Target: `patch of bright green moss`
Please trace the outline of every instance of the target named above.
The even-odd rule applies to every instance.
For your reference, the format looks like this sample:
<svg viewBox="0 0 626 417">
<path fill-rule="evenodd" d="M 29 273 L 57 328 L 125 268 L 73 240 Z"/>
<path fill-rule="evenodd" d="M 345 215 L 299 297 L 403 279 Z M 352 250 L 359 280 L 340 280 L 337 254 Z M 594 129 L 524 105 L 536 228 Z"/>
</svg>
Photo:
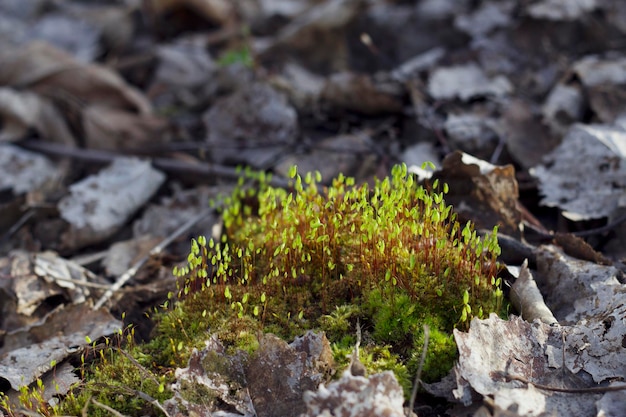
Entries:
<svg viewBox="0 0 626 417">
<path fill-rule="evenodd" d="M 429 323 L 432 336 L 424 371 L 424 380 L 435 380 L 451 368 L 456 352 L 451 334 L 454 327 L 467 328 L 470 319 L 501 311 L 502 299 L 496 258 L 499 253 L 495 228 L 492 234 L 481 240 L 470 224 L 460 225 L 444 198 L 447 187 L 427 189 L 415 183 L 405 165 L 394 167 L 391 177 L 375 183 L 372 188 L 340 175 L 329 187 L 321 187 L 319 173 L 308 173 L 302 179 L 294 167 L 290 173 L 293 181 L 291 190 L 270 187 L 264 177 L 259 178 L 259 188 L 252 190 L 239 189 L 225 203 L 224 217 L 226 234 L 219 242 L 202 238 L 193 241 L 188 266 L 175 272 L 186 279 L 180 295 L 193 293 L 195 298 L 204 300 L 205 305 L 230 310 L 231 317 L 256 319 L 259 328 L 290 339 L 308 329 L 323 329 L 339 352 L 354 342 L 352 334 L 356 320 L 360 320 L 374 347 L 392 346 L 388 356 L 415 373 L 416 363 L 412 359 L 421 350 L 422 324 Z"/>
<path fill-rule="evenodd" d="M 130 342 L 122 354 L 121 349 L 110 345 L 96 347 L 86 355 L 95 354 L 98 360 L 89 365 L 85 364 L 83 368 L 83 385 L 75 387 L 75 391 L 66 396 L 57 410 L 59 415 L 82 415 L 86 412 L 88 416 L 102 417 L 111 415 L 111 413 L 95 405 L 90 401 L 93 399 L 112 408 L 124 415 L 136 416 L 159 413 L 157 407 L 148 403 L 145 398 L 152 398 L 158 401 L 162 402 L 171 397 L 171 393 L 166 387 L 168 383 L 172 382 L 172 373 L 163 372 L 163 367 L 157 365 L 143 351 L 143 347 L 133 344 L 132 335 L 128 338 Z M 148 397 L 141 398 L 143 394 Z"/>
</svg>

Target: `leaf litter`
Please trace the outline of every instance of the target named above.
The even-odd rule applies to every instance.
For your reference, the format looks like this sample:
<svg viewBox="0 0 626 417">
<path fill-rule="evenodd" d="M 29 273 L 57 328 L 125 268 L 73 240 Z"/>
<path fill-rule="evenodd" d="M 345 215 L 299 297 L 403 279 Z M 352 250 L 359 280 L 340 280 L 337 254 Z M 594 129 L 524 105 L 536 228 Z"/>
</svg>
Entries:
<svg viewBox="0 0 626 417">
<path fill-rule="evenodd" d="M 215 189 L 228 189 L 236 175 L 234 163 L 274 172 L 278 183 L 293 164 L 322 171 L 326 180 L 341 172 L 362 182 L 386 175 L 392 163 L 404 161 L 416 172 L 425 159 L 436 161 L 435 176 L 450 184 L 450 199 L 459 215 L 487 229 L 498 223 L 509 271 L 529 260 L 517 277 L 508 276 L 517 306 L 508 321 L 493 317 L 473 321 L 468 333 L 455 332 L 460 357 L 447 385 L 431 389 L 452 401 L 483 406 L 475 415 L 525 415 L 623 416 L 624 299 L 624 131 L 626 110 L 623 45 L 626 37 L 621 1 L 441 1 L 399 2 L 350 0 L 229 2 L 221 0 L 80 3 L 33 1 L 0 4 L 0 107 L 3 168 L 0 195 L 3 258 L 0 285 L 0 388 L 11 393 L 38 379 L 56 375 L 62 393 L 75 381 L 67 349 L 115 332 L 124 325 L 106 310 L 91 310 L 97 300 L 116 312 L 146 308 L 146 303 L 159 304 L 173 286 L 172 259 L 183 259 L 188 237 L 211 234 L 220 221 L 209 216 L 200 224 L 187 224 L 203 214 L 203 203 Z M 342 384 L 374 384 L 350 375 L 308 396 L 309 411 L 316 410 L 312 398 L 323 398 Z M 375 383 L 389 388 L 389 404 L 397 402 L 392 381 Z M 127 311 L 139 327 L 143 311 Z M 470 412 L 462 404 L 448 414 Z"/>
</svg>

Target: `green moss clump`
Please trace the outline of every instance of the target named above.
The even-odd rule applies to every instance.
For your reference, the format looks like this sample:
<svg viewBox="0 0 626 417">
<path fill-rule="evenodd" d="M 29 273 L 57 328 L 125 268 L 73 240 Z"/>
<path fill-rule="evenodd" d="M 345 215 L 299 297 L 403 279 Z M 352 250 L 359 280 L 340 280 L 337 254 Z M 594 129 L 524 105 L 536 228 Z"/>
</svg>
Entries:
<svg viewBox="0 0 626 417">
<path fill-rule="evenodd" d="M 371 189 L 367 184 L 356 185 L 354 179 L 339 175 L 329 187 L 320 187 L 320 173 L 307 173 L 303 179 L 293 167 L 290 174 L 293 181 L 291 190 L 271 187 L 263 176 L 259 178 L 259 188 L 246 190 L 239 188 L 224 204 L 225 236 L 218 242 L 201 237 L 193 241 L 187 267 L 176 270 L 176 274 L 186 279 L 180 295 L 191 294 L 208 308 L 219 309 L 218 305 L 229 306 L 232 317 L 256 319 L 260 330 L 271 331 L 289 339 L 307 329 L 316 328 L 326 330 L 331 342 L 344 346 L 354 341 L 350 334 L 356 320 L 360 320 L 371 339 L 371 346 L 392 346 L 390 353 L 400 362 L 413 368 L 411 358 L 421 349 L 422 325 L 428 322 L 435 336 L 426 362 L 425 379 L 435 380 L 450 369 L 456 351 L 451 335 L 453 327 L 467 328 L 470 319 L 501 311 L 502 299 L 496 259 L 500 252 L 496 237 L 497 229 L 481 240 L 469 223 L 463 226 L 458 223 L 451 207 L 445 204 L 446 184 L 439 192 L 436 181 L 430 190 L 416 184 L 404 164 L 393 168 L 391 177 L 375 183 Z"/>
<path fill-rule="evenodd" d="M 122 340 L 118 337 L 114 345 L 111 339 L 106 339 L 104 343 L 97 345 L 93 342 L 93 347 L 85 352 L 82 357 L 84 362 L 81 368 L 83 383 L 68 394 L 63 400 L 56 411 L 61 415 L 71 415 L 110 416 L 110 412 L 94 404 L 92 399 L 110 407 L 124 415 L 142 415 L 159 413 L 158 407 L 148 402 L 146 398 L 152 398 L 162 403 L 173 395 L 166 386 L 173 381 L 173 373 L 170 368 L 159 367 L 144 351 L 144 345 L 136 345 L 133 341 L 133 328 L 128 328 L 126 335 L 126 346 L 122 350 L 121 345 Z"/>
<path fill-rule="evenodd" d="M 135 346 L 129 328 L 125 350 L 108 345 L 96 351 L 97 362 L 82 366 L 84 384 L 66 397 L 59 407 L 53 408 L 41 403 L 39 391 L 23 392 L 23 405 L 42 414 L 80 415 L 91 397 L 126 415 L 154 414 L 156 408 L 136 394 L 140 392 L 162 401 L 172 395 L 165 387 L 173 380 L 175 367 L 186 367 L 193 348 L 202 349 L 209 334 L 217 335 L 230 355 L 240 348 L 251 353 L 258 347 L 259 332 L 271 332 L 290 340 L 310 329 L 324 331 L 332 344 L 335 362 L 341 367 L 347 366 L 356 341 L 355 325 L 361 322 L 363 338 L 359 358 L 370 373 L 392 369 L 408 395 L 420 358 L 423 342 L 422 324 L 429 324 L 431 336 L 422 379 L 432 382 L 445 374 L 452 366 L 457 355 L 452 333 L 454 327 L 466 329 L 471 318 L 503 311 L 497 260 L 499 250 L 495 232 L 481 240 L 469 223 L 462 227 L 443 198 L 448 187 L 434 184 L 428 189 L 417 184 L 404 165 L 394 167 L 391 177 L 369 185 L 356 185 L 354 179 L 339 175 L 329 187 L 321 187 L 319 173 L 299 176 L 294 168 L 291 172 L 292 190 L 272 188 L 263 174 L 257 176 L 258 189 L 239 188 L 224 203 L 225 234 L 218 242 L 200 237 L 192 242 L 187 265 L 174 271 L 181 279 L 179 299 L 158 312 L 155 336 L 149 343 Z M 99 416 L 109 413 L 91 404 L 87 409 L 88 415 Z M 6 399 L 0 398 L 0 406 L 7 408 Z"/>
</svg>

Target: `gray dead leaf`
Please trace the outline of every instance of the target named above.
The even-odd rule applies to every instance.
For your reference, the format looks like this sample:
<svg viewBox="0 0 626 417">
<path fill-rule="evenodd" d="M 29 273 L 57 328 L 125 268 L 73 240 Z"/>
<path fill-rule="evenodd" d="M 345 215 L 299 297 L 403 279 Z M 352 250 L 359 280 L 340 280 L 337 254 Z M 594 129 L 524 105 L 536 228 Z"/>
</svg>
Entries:
<svg viewBox="0 0 626 417">
<path fill-rule="evenodd" d="M 623 155 L 617 154 L 613 151 L 623 152 L 626 141 L 626 131 L 601 125 L 584 125 L 578 124 L 571 127 L 561 144 L 546 156 L 543 164 L 530 170 L 531 174 L 539 180 L 539 189 L 543 197 L 541 204 L 551 207 L 557 207 L 563 210 L 563 215 L 571 220 L 578 221 L 608 216 L 619 207 L 619 202 L 626 189 L 626 166 Z"/>
<path fill-rule="evenodd" d="M 538 273 L 537 281 L 546 297 L 546 301 L 560 322 L 576 323 L 566 334 L 566 344 L 567 348 L 566 365 L 574 373 L 584 370 L 597 384 L 609 379 L 626 375 L 626 353 L 623 346 L 626 329 L 626 290 L 617 277 L 621 275 L 617 268 L 575 259 L 561 253 L 553 246 L 544 246 L 537 254 Z M 550 357 L 551 362 L 560 362 L 560 353 L 556 351 Z"/>
<path fill-rule="evenodd" d="M 518 317 L 512 316 L 507 322 L 492 314 L 485 320 L 474 319 L 471 323 L 469 333 L 464 333 L 454 329 L 454 334 L 460 355 L 458 364 L 454 371 L 461 382 L 454 393 L 457 398 L 469 400 L 470 396 L 469 387 L 484 396 L 493 396 L 496 405 L 506 410 L 515 409 L 517 415 L 526 417 L 548 415 L 584 417 L 596 416 L 594 401 L 600 398 L 601 394 L 589 394 L 581 393 L 573 394 L 542 390 L 515 380 L 507 380 L 501 376 L 506 375 L 523 378 L 535 384 L 559 388 L 581 388 L 585 383 L 567 370 L 560 369 L 560 362 L 553 361 L 562 351 L 562 333 L 569 334 L 570 328 L 551 326 L 537 321 L 529 323 Z"/>
<path fill-rule="evenodd" d="M 535 278 L 545 298 L 546 303 L 559 321 L 563 323 L 573 324 L 594 317 L 601 317 L 611 311 L 619 308 L 622 303 L 626 302 L 626 291 L 618 279 L 620 273 L 617 268 L 598 264 L 573 258 L 564 254 L 554 246 L 542 246 L 536 251 L 537 259 L 537 271 Z"/>
<path fill-rule="evenodd" d="M 565 364 L 572 373 L 582 372 L 591 376 L 596 384 L 623 378 L 626 373 L 626 354 L 622 345 L 626 331 L 626 309 L 623 303 L 613 311 L 606 311 L 603 317 L 590 316 L 588 320 L 584 320 L 566 332 L 566 347 Z M 562 354 L 561 349 L 557 349 L 547 354 L 551 363 L 560 363 Z"/>
<path fill-rule="evenodd" d="M 56 366 L 45 374 L 42 379 L 44 389 L 43 396 L 44 401 L 50 402 L 53 398 L 53 397 L 66 395 L 72 387 L 72 386 L 81 382 L 80 378 L 79 378 L 73 365 L 66 361 Z"/>
<path fill-rule="evenodd" d="M 7 334 L 4 339 L 4 344 L 0 349 L 0 383 L 9 385 L 12 389 L 17 391 L 22 387 L 27 386 L 53 368 L 54 363 L 61 364 L 63 360 L 70 355 L 70 347 L 86 345 L 86 336 L 94 341 L 104 336 L 113 334 L 121 329 L 124 323 L 115 319 L 105 310 L 93 311 L 86 303 L 58 308 L 38 324 Z"/>
<path fill-rule="evenodd" d="M 439 153 L 432 143 L 425 142 L 421 142 L 406 148 L 399 159 L 407 165 L 410 172 L 417 174 L 422 178 L 430 178 L 432 175 L 432 171 L 428 169 L 422 169 L 422 165 L 426 162 L 430 162 L 434 164 L 436 169 L 440 169 L 442 162 Z"/>
<path fill-rule="evenodd" d="M 98 33 L 98 41 L 101 46 L 108 50 L 116 51 L 129 46 L 132 37 L 135 35 L 136 23 L 133 15 L 138 5 L 131 2 L 117 4 L 64 2 L 59 4 L 59 10 L 77 20 L 86 23 Z"/>
<path fill-rule="evenodd" d="M 551 326 L 536 320 L 532 324 L 513 316 L 507 322 L 492 314 L 488 320 L 473 320 L 468 333 L 454 332 L 460 355 L 458 364 L 454 371 L 459 382 L 454 396 L 468 404 L 471 400 L 471 389 L 482 395 L 492 395 L 496 406 L 505 410 L 515 409 L 518 416 L 560 415 L 587 417 L 606 415 L 620 415 L 619 399 L 623 398 L 623 391 L 612 393 L 561 393 L 542 389 L 514 380 L 505 380 L 502 375 L 521 377 L 535 384 L 556 388 L 583 388 L 616 380 L 626 375 L 626 353 L 623 346 L 626 329 L 626 290 L 617 278 L 620 273 L 616 268 L 579 260 L 564 255 L 551 245 L 536 251 L 539 271 L 536 275 L 538 284 L 559 321 L 572 324 L 568 326 Z"/>
<path fill-rule="evenodd" d="M 311 1 L 274 0 L 259 0 L 259 6 L 261 7 L 261 11 L 266 19 L 276 16 L 280 16 L 288 18 L 294 18 L 300 14 L 306 12 L 306 9 L 311 7 Z"/>
<path fill-rule="evenodd" d="M 443 100 L 455 99 L 456 98 L 466 101 L 478 97 L 490 96 L 501 97 L 505 96 L 513 91 L 513 86 L 506 77 L 499 75 L 492 78 L 488 77 L 479 66 L 474 63 L 450 67 L 444 67 L 434 70 L 430 77 L 428 84 L 428 92 L 434 99 Z"/>
<path fill-rule="evenodd" d="M 608 417 L 621 417 L 626 415 L 626 390 L 620 390 L 622 391 L 608 392 L 603 395 L 601 399 L 596 402 L 596 405 L 598 412 L 597 416 Z M 613 383 L 612 386 L 624 383 Z"/>
<path fill-rule="evenodd" d="M 211 152 L 215 161 L 221 163 L 226 161 L 246 164 L 258 168 L 282 153 L 285 147 L 294 143 L 298 132 L 298 123 L 296 111 L 287 101 L 285 96 L 266 84 L 255 83 L 251 85 L 246 85 L 234 94 L 218 100 L 204 116 L 204 121 L 208 132 L 207 143 L 212 147 Z"/>
<path fill-rule="evenodd" d="M 622 2 L 617 2 L 609 0 L 603 0 L 601 2 L 603 10 L 608 22 L 623 34 L 626 33 L 626 3 Z"/>
<path fill-rule="evenodd" d="M 314 333 L 309 331 L 302 338 L 298 338 L 290 344 L 271 334 L 265 334 L 259 342 L 259 347 L 250 360 L 246 375 L 250 394 L 258 417 L 291 417 L 304 412 L 306 408 L 303 398 L 304 391 L 317 389 L 320 383 L 327 381 L 333 361 L 330 343 L 323 333 Z"/>
<path fill-rule="evenodd" d="M 395 417 L 405 417 L 403 406 L 404 401 L 403 392 L 393 372 L 387 371 L 366 377 L 360 376 L 354 376 L 347 370 L 340 379 L 331 383 L 327 386 L 321 385 L 316 392 L 312 391 L 305 392 L 304 399 L 308 411 L 299 417 L 341 416 L 346 417 L 376 416 Z"/>
<path fill-rule="evenodd" d="M 542 108 L 542 114 L 544 122 L 550 127 L 552 133 L 560 136 L 564 135 L 571 124 L 578 120 L 582 119 L 585 108 L 585 104 L 583 94 L 579 86 L 559 83 L 550 92 Z"/>
<path fill-rule="evenodd" d="M 313 114 L 320 111 L 319 106 L 320 96 L 325 84 L 325 78 L 312 73 L 302 66 L 296 63 L 286 63 L 282 70 L 281 74 L 275 77 L 270 80 L 272 86 L 287 95 L 289 100 L 299 112 L 306 114 Z"/>
<path fill-rule="evenodd" d="M 596 0 L 542 0 L 527 6 L 527 13 L 534 18 L 557 21 L 570 21 L 580 19 L 583 15 L 592 11 L 598 6 Z"/>
<path fill-rule="evenodd" d="M 158 189 L 165 179 L 165 175 L 154 169 L 148 161 L 144 161 L 134 158 L 121 158 L 115 160 L 110 166 L 70 187 L 70 194 L 62 199 L 58 205 L 61 217 L 71 225 L 68 238 L 73 237 L 80 240 L 70 242 L 77 247 L 98 241 L 115 233 Z"/>
<path fill-rule="evenodd" d="M 528 169 L 540 163 L 545 155 L 556 147 L 560 142 L 560 137 L 556 138 L 550 135 L 547 127 L 541 120 L 540 115 L 536 114 L 535 105 L 530 101 L 517 98 L 512 98 L 503 109 L 503 116 L 500 120 L 500 132 L 506 141 L 506 146 L 511 158 L 520 164 L 523 168 Z"/>
<path fill-rule="evenodd" d="M 607 58 L 601 58 L 597 56 L 587 56 L 576 62 L 572 68 L 583 84 L 591 108 L 597 115 L 600 120 L 605 123 L 612 123 L 625 113 L 624 109 L 626 106 L 626 94 L 623 89 L 626 85 L 626 58 L 622 56 Z"/>
<path fill-rule="evenodd" d="M 3 86 L 0 90 L 0 115 L 3 121 L 0 131 L 0 141 L 16 141 L 25 137 L 32 128 L 43 137 L 48 138 L 53 141 L 68 144 L 74 144 L 74 138 L 63 118 L 62 114 L 49 100 L 31 92 L 21 91 Z"/>
<path fill-rule="evenodd" d="M 423 0 L 418 3 L 417 6 L 419 13 L 424 15 L 428 19 L 444 19 L 452 17 L 456 14 L 459 14 L 466 11 L 469 3 L 467 0 Z"/>
<path fill-rule="evenodd" d="M 205 343 L 205 347 L 200 351 L 194 349 L 189 360 L 187 368 L 180 368 L 175 371 L 176 381 L 172 384 L 173 398 L 164 402 L 164 407 L 170 415 L 184 415 L 237 417 L 252 417 L 256 415 L 249 392 L 246 388 L 244 370 L 246 358 L 244 354 L 227 355 L 223 345 L 213 334 Z M 198 402 L 198 399 L 186 394 L 188 392 L 203 392 L 210 393 Z M 220 408 L 227 408 L 235 411 L 220 410 Z"/>
<path fill-rule="evenodd" d="M 94 273 L 72 261 L 62 258 L 53 252 L 49 251 L 34 254 L 34 272 L 49 283 L 54 283 L 60 287 L 65 289 L 69 296 L 71 302 L 75 304 L 84 302 L 90 294 L 89 288 L 89 284 L 106 285 Z"/>
<path fill-rule="evenodd" d="M 148 235 L 164 238 L 169 236 L 176 231 L 179 227 L 205 210 L 209 201 L 221 195 L 229 195 L 232 191 L 232 187 L 226 186 L 217 186 L 211 187 L 199 186 L 192 189 L 175 189 L 172 196 L 164 197 L 157 203 L 148 205 L 144 210 L 142 216 L 133 223 L 133 237 L 138 238 Z M 210 218 L 196 225 L 194 235 L 208 235 L 216 220 L 212 215 Z"/>
<path fill-rule="evenodd" d="M 7 188 L 12 190 L 14 194 L 20 194 L 42 189 L 56 180 L 60 179 L 61 175 L 59 169 L 52 164 L 47 158 L 39 154 L 25 150 L 15 146 L 6 144 L 0 146 L 0 188 L 5 189 Z"/>
<path fill-rule="evenodd" d="M 305 390 L 316 389 L 319 384 L 327 380 L 329 371 L 332 367 L 332 354 L 329 342 L 323 334 L 308 332 L 290 344 L 271 334 L 265 334 L 259 342 L 259 348 L 250 358 L 243 350 L 233 355 L 228 355 L 220 341 L 214 336 L 205 342 L 206 346 L 202 351 L 194 351 L 186 368 L 176 370 L 176 382 L 171 386 L 175 396 L 163 404 L 171 415 L 175 415 L 226 416 L 291 417 L 299 414 L 306 409 L 302 397 Z M 197 399 L 185 394 L 198 391 L 211 393 L 205 398 Z"/>
<path fill-rule="evenodd" d="M 545 353 L 547 346 L 560 346 L 560 330 L 539 322 L 529 323 L 518 317 L 513 316 L 507 321 L 500 319 L 493 312 L 487 320 L 472 319 L 468 333 L 464 333 L 454 329 L 454 335 L 459 351 L 459 362 L 455 370 L 458 375 L 470 383 L 472 389 L 482 395 L 491 395 L 505 388 L 517 388 L 521 386 L 519 382 L 513 381 L 508 382 L 498 378 L 492 373 L 505 371 L 511 374 L 532 378 L 536 381 L 546 377 L 550 371 Z M 463 398 L 461 394 L 466 388 L 459 386 L 459 392 L 455 392 L 456 398 Z"/>
<path fill-rule="evenodd" d="M 33 259 L 29 253 L 15 250 L 9 253 L 8 257 L 2 259 L 0 263 L 5 269 L 12 285 L 11 287 L 12 295 L 17 301 L 17 306 L 16 311 L 11 313 L 28 317 L 33 316 L 46 300 L 50 299 L 57 296 L 65 296 L 65 291 L 55 283 L 44 280 L 34 271 Z M 35 315 L 35 319 L 40 316 Z"/>
<path fill-rule="evenodd" d="M 460 114 L 451 114 L 447 116 L 444 126 L 449 141 L 453 148 L 484 159 L 489 159 L 498 145 L 499 141 L 498 129 L 499 129 L 497 121 L 482 114 L 474 114 L 470 113 Z"/>
<path fill-rule="evenodd" d="M 461 14 L 456 17 L 454 21 L 454 26 L 475 38 L 483 37 L 493 30 L 502 27 L 506 27 L 510 24 L 511 18 L 510 14 L 515 4 L 510 1 L 501 1 L 497 2 L 487 2 L 483 4 L 471 14 Z"/>
<path fill-rule="evenodd" d="M 390 74 L 392 78 L 399 82 L 403 83 L 418 77 L 420 72 L 432 68 L 445 55 L 446 51 L 443 47 L 435 47 L 428 50 L 409 59 L 393 70 Z"/>
<path fill-rule="evenodd" d="M 199 86 L 203 83 L 207 82 L 216 68 L 216 64 L 210 55 L 207 49 L 206 40 L 198 37 L 185 37 L 172 42 L 174 43 L 159 46 L 156 52 L 160 61 L 156 70 L 154 82 L 161 83 L 169 86 L 181 88 L 185 87 L 190 88 Z"/>
<path fill-rule="evenodd" d="M 351 21 L 356 15 L 364 3 L 364 0 L 332 0 L 316 5 L 297 17 L 279 32 L 274 41 L 275 44 L 281 44 L 293 42 L 298 43 L 302 42 L 303 38 L 309 38 L 319 31 L 323 32 L 342 27 Z"/>
<path fill-rule="evenodd" d="M 37 378 L 41 380 L 43 389 L 41 393 L 43 401 L 53 404 L 58 403 L 58 398 L 67 394 L 74 385 L 80 383 L 80 379 L 76 373 L 75 367 L 66 361 L 53 367 Z M 19 398 L 21 393 L 11 388 L 6 394 L 9 402 L 14 408 L 19 408 L 21 405 Z M 35 383 L 30 385 L 33 389 Z"/>
<path fill-rule="evenodd" d="M 329 181 L 341 173 L 348 176 L 355 176 L 359 169 L 367 165 L 368 160 L 375 161 L 375 156 L 372 151 L 373 142 L 371 137 L 366 132 L 330 137 L 316 143 L 314 147 L 307 153 L 295 153 L 285 156 L 275 167 L 275 171 L 286 177 L 288 176 L 289 168 L 293 165 L 297 165 L 300 173 L 312 172 L 318 170 L 322 175 L 323 180 Z"/>
<path fill-rule="evenodd" d="M 545 303 L 536 282 L 528 268 L 528 261 L 525 260 L 520 269 L 519 275 L 511 288 L 510 295 L 511 303 L 526 321 L 531 322 L 537 319 L 546 324 L 557 324 L 559 323 Z"/>
<path fill-rule="evenodd" d="M 403 93 L 396 83 L 386 85 L 373 79 L 369 76 L 350 72 L 337 72 L 328 78 L 321 92 L 320 98 L 324 106 L 333 111 L 340 112 L 351 111 L 367 115 L 375 115 L 401 112 L 403 105 L 400 99 Z"/>
<path fill-rule="evenodd" d="M 462 223 L 471 220 L 480 229 L 492 229 L 498 224 L 499 231 L 511 236 L 519 236 L 522 215 L 517 205 L 517 199 L 519 192 L 514 169 L 512 165 L 496 166 L 467 154 L 457 151 L 447 155 L 443 161 L 441 169 L 433 173 L 433 178 L 449 185 L 449 191 L 446 197 L 446 202 L 453 205 Z"/>
<path fill-rule="evenodd" d="M 102 261 L 102 265 L 105 270 L 107 275 L 111 276 L 118 277 L 125 273 L 128 269 L 140 259 L 149 254 L 154 247 L 161 242 L 162 238 L 147 234 L 130 240 L 119 241 L 110 246 L 106 253 L 106 255 Z"/>
<path fill-rule="evenodd" d="M 573 69 L 582 82 L 587 87 L 593 87 L 605 84 L 626 84 L 626 57 L 622 57 L 611 59 L 603 59 L 597 56 L 588 56 L 574 63 Z"/>
<path fill-rule="evenodd" d="M 92 62 L 101 52 L 99 41 L 101 33 L 95 28 L 86 22 L 61 13 L 49 13 L 37 21 L 31 28 L 29 32 L 29 40 L 40 40 L 45 41 L 71 54 L 82 62 Z"/>
</svg>

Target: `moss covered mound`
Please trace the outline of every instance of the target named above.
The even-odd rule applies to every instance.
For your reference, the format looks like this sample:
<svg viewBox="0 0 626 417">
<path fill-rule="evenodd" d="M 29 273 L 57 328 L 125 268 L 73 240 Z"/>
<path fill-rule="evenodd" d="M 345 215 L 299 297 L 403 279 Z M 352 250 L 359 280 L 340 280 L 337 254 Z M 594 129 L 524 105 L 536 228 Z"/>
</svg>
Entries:
<svg viewBox="0 0 626 417">
<path fill-rule="evenodd" d="M 425 379 L 436 379 L 449 370 L 455 357 L 455 347 L 451 334 L 454 327 L 466 327 L 472 317 L 500 311 L 502 298 L 499 281 L 496 277 L 499 249 L 495 231 L 484 239 L 478 237 L 471 224 L 459 225 L 451 207 L 445 204 L 446 184 L 439 191 L 437 182 L 429 189 L 417 184 L 403 164 L 393 168 L 391 177 L 377 182 L 372 188 L 366 184 L 356 185 L 354 179 L 338 176 L 329 187 L 322 187 L 319 173 L 309 173 L 301 178 L 295 167 L 291 170 L 292 188 L 288 190 L 268 186 L 265 177 L 257 177 L 258 187 L 247 190 L 240 188 L 224 202 L 225 235 L 219 242 L 202 238 L 193 241 L 188 266 L 175 272 L 186 279 L 180 293 L 202 298 L 204 309 L 213 310 L 226 307 L 232 317 L 256 321 L 260 329 L 291 338 L 308 329 L 321 329 L 326 331 L 336 350 L 339 363 L 355 341 L 353 329 L 357 319 L 363 324 L 365 339 L 363 359 L 373 369 L 389 367 L 406 374 L 405 365 L 414 372 L 416 353 L 421 350 L 423 324 L 429 324 L 433 335 L 425 370 Z M 397 375 L 407 384 L 406 375 Z"/>
</svg>

